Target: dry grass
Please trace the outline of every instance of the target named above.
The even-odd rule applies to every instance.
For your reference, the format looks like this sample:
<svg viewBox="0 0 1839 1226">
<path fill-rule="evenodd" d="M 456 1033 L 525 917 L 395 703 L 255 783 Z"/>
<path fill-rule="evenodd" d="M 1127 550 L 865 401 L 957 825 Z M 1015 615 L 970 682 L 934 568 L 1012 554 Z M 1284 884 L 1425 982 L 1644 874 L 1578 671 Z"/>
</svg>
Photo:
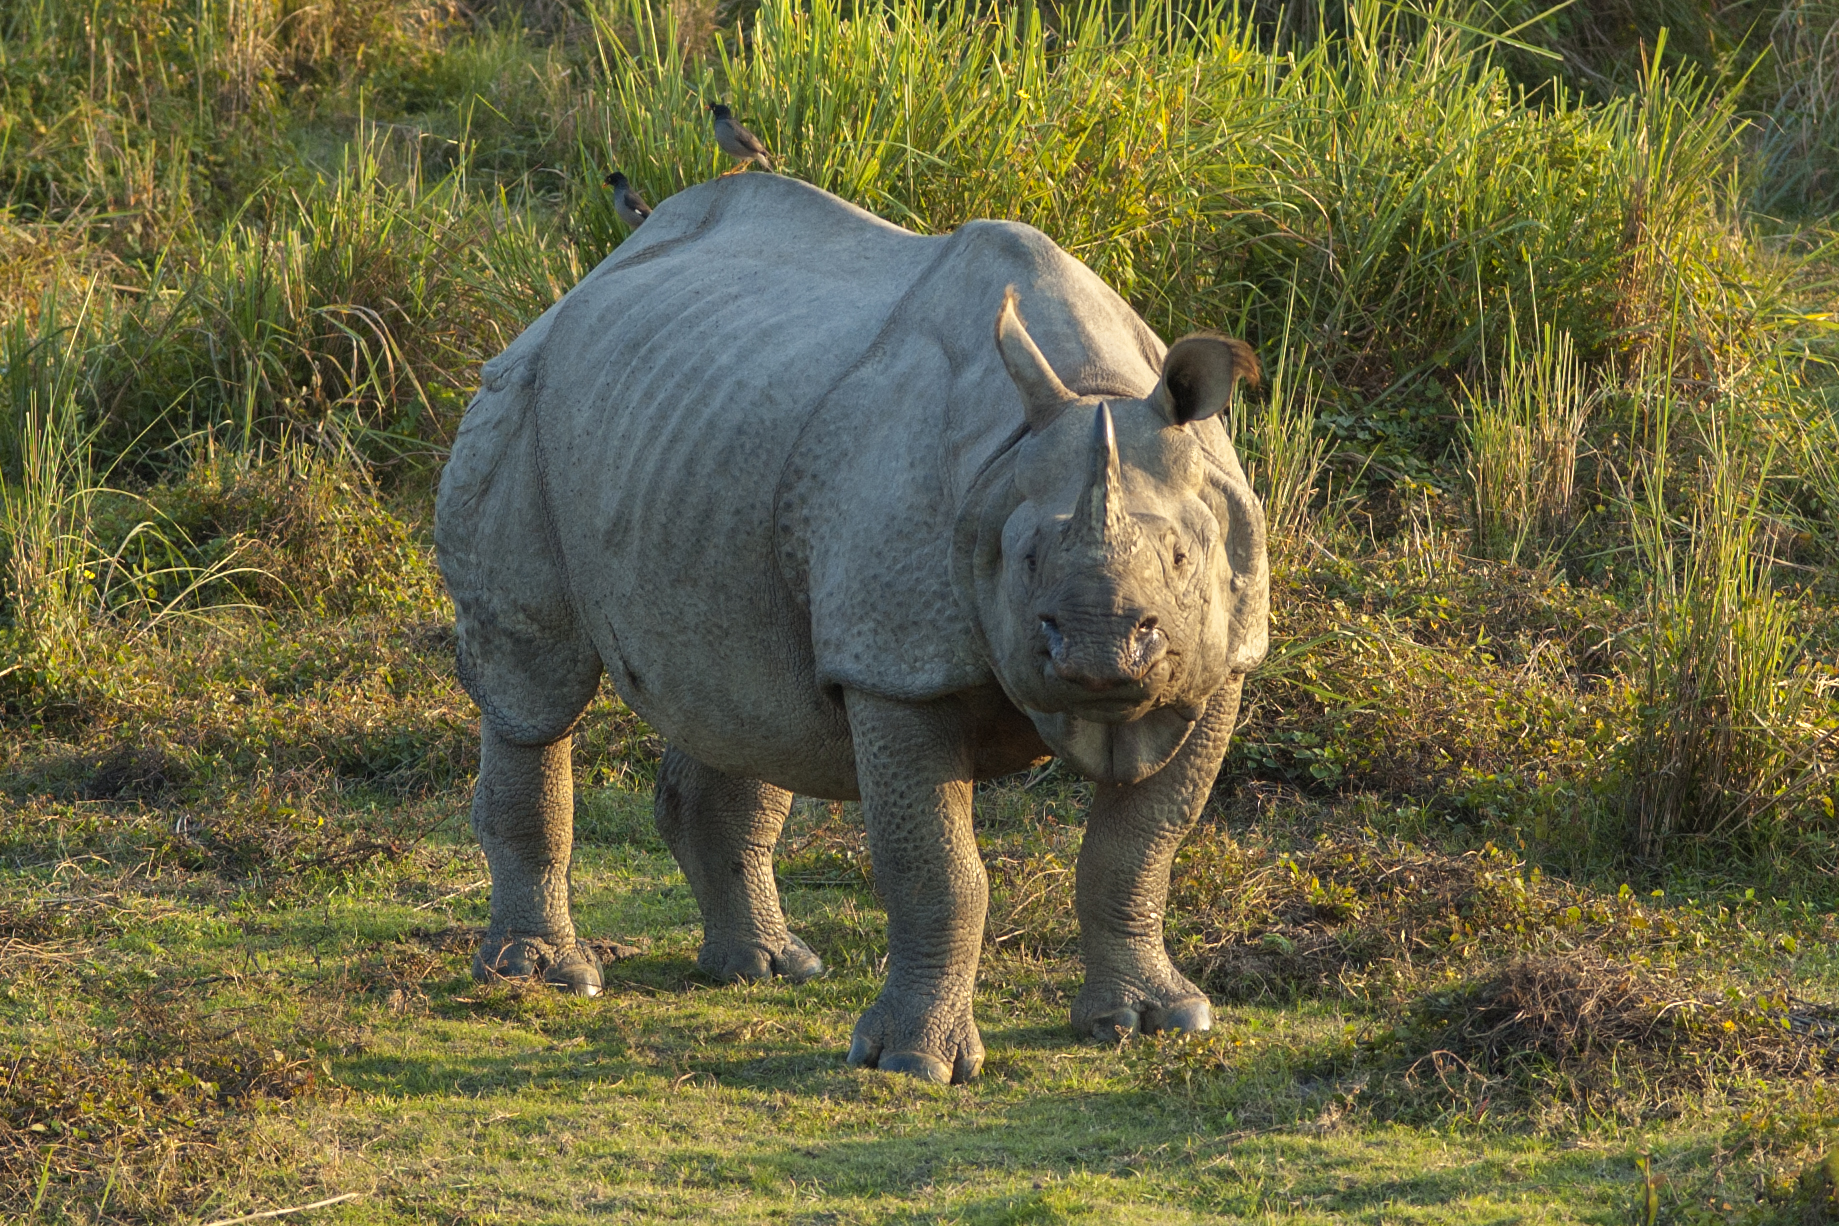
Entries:
<svg viewBox="0 0 1839 1226">
<path fill-rule="evenodd" d="M 1604 1077 L 1612 1061 L 1648 1063 L 1661 1076 L 1686 1078 L 1693 1088 L 1703 1089 L 1721 1076 L 1796 1077 L 1829 1073 L 1839 1066 L 1839 1012 L 1831 1006 L 1802 1001 L 1784 992 L 1712 991 L 1709 984 L 1638 961 L 1617 960 L 1591 949 L 1560 956 L 1515 959 L 1469 991 L 1425 1004 L 1422 1017 L 1445 1024 L 1435 1037 L 1436 1053 L 1451 1055 L 1475 1072 L 1509 1077 L 1522 1067 L 1541 1065 L 1574 1078 L 1584 1068 Z M 1577 1084 L 1579 1094 L 1606 1094 L 1612 1087 L 1600 1082 L 1593 1087 Z"/>
<path fill-rule="evenodd" d="M 1644 957 L 1696 950 L 1738 921 L 1728 909 L 1670 906 L 1659 893 L 1643 897 L 1625 885 L 1611 894 L 1546 874 L 1492 844 L 1477 850 L 1447 852 L 1358 828 L 1331 827 L 1301 849 L 1283 850 L 1255 834 L 1242 841 L 1223 828 L 1202 829 L 1180 855 L 1170 901 L 1177 925 L 1171 944 L 1211 991 L 1230 1000 L 1327 998 L 1395 1008 L 1425 987 L 1484 964 L 1521 956 L 1568 956 L 1583 950 Z"/>
<path fill-rule="evenodd" d="M 108 1192 L 92 1203 L 134 1220 L 156 1220 L 184 1207 L 199 1195 L 198 1173 L 221 1167 L 247 1113 L 261 1104 L 311 1098 L 322 1091 L 326 1066 L 301 1034 L 245 1009 L 215 1007 L 206 983 L 224 976 L 120 984 L 111 973 L 108 942 L 180 913 L 145 890 L 147 883 L 126 879 L 108 883 L 89 879 L 78 893 L 0 900 L 0 956 L 7 968 L 9 998 L 46 1000 L 46 1022 L 0 1045 L 0 1212 L 26 1212 L 46 1182 L 86 1184 L 97 1193 L 106 1171 Z M 320 1038 L 336 1033 L 329 1016 L 316 1029 Z M 107 1007 L 91 1010 L 82 1002 L 92 995 Z"/>
<path fill-rule="evenodd" d="M 1457 804 L 1491 777 L 1551 783 L 1590 777 L 1625 718 L 1615 668 L 1616 638 L 1630 620 L 1613 599 L 1558 572 L 1469 559 L 1458 552 L 1459 537 L 1435 519 L 1415 535 L 1406 516 L 1402 532 L 1374 550 L 1344 539 L 1332 543 L 1347 554 L 1320 552 L 1307 564 L 1285 564 L 1273 580 L 1273 654 L 1251 689 L 1228 774 L 1284 782 L 1318 795 L 1326 790 L 1438 798 Z"/>
</svg>

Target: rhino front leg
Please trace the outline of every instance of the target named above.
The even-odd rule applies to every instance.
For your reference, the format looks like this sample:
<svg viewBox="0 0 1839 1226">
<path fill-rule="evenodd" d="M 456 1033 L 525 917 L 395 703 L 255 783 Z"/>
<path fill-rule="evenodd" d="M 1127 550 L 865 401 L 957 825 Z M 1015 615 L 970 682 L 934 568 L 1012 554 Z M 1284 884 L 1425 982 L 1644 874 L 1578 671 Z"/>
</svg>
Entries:
<svg viewBox="0 0 1839 1226">
<path fill-rule="evenodd" d="M 1138 785 L 1098 785 L 1089 811 L 1077 868 L 1076 900 L 1087 979 L 1072 1008 L 1072 1024 L 1078 1032 L 1109 1040 L 1136 1032 L 1197 1031 L 1211 1028 L 1211 1009 L 1207 996 L 1173 967 L 1165 949 L 1163 922 L 1173 856 L 1199 815 L 1225 756 L 1238 711 L 1242 682 L 1237 678 L 1216 694 L 1174 760 Z"/>
<path fill-rule="evenodd" d="M 776 974 L 801 982 L 823 972 L 822 961 L 805 943 L 787 930 L 773 875 L 772 853 L 793 799 L 789 792 L 758 780 L 738 778 L 717 772 L 673 747 L 667 749 L 660 770 L 654 809 L 657 827 L 689 881 L 704 919 L 704 939 L 697 963 L 704 973 L 724 982 L 764 980 Z"/>
<path fill-rule="evenodd" d="M 599 961 L 577 938 L 569 908 L 569 872 L 572 854 L 573 806 L 570 734 L 544 746 L 518 745 L 493 730 L 489 720 L 481 720 L 481 766 L 472 807 L 472 826 L 486 857 L 492 881 L 489 928 L 471 968 L 476 978 L 537 976 L 577 994 L 596 995 L 603 987 Z"/>
<path fill-rule="evenodd" d="M 971 1009 L 988 895 L 987 882 L 972 830 L 972 754 L 963 717 L 953 703 L 904 703 L 852 691 L 846 697 L 868 839 L 877 885 L 888 914 L 888 972 L 882 993 L 856 1025 L 847 1062 L 938 1082 L 962 1083 L 977 1075 L 985 1054 Z"/>
</svg>

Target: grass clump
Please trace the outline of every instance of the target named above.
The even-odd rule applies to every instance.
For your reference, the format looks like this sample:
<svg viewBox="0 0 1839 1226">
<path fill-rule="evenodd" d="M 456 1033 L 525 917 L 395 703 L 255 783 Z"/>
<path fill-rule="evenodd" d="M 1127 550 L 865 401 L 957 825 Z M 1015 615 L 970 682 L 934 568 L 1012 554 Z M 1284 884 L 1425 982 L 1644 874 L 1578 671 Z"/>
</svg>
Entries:
<svg viewBox="0 0 1839 1226">
<path fill-rule="evenodd" d="M 1833 1072 L 1835 1026 L 1831 1008 L 1793 999 L 1784 991 L 1703 982 L 1664 968 L 1610 959 L 1582 950 L 1566 955 L 1515 959 L 1481 981 L 1422 1001 L 1415 1020 L 1421 1034 L 1399 1081 L 1412 1089 L 1436 1084 L 1472 1103 L 1513 1092 L 1525 1099 L 1561 1102 L 1583 1119 L 1687 1108 L 1674 1094 L 1688 1101 L 1725 1084 L 1757 1078 L 1801 1081 Z"/>
<path fill-rule="evenodd" d="M 412 528 L 389 510 L 370 469 L 335 451 L 320 453 L 295 445 L 252 463 L 233 455 L 206 453 L 191 463 L 180 479 L 114 502 L 115 520 L 97 532 L 102 541 L 120 540 L 109 552 L 111 565 L 143 578 L 149 599 L 158 600 L 184 581 L 195 604 L 237 603 L 324 619 L 432 608 L 438 603 L 438 579 Z"/>
<path fill-rule="evenodd" d="M 1547 328 L 1535 353 L 1524 355 L 1510 347 L 1494 396 L 1470 396 L 1466 422 L 1469 474 L 1472 484 L 1478 553 L 1516 564 L 1531 543 L 1560 542 L 1573 517 L 1578 458 L 1591 405 L 1571 339 Z"/>
<path fill-rule="evenodd" d="M 1767 483 L 1769 456 L 1739 447 L 1715 412 L 1697 420 L 1700 475 L 1696 497 L 1683 516 L 1670 505 L 1666 492 L 1674 405 L 1664 392 L 1652 415 L 1653 447 L 1643 473 L 1635 526 L 1649 581 L 1645 597 L 1650 626 L 1644 653 L 1639 727 L 1629 746 L 1627 809 L 1632 847 L 1639 856 L 1658 860 L 1676 843 L 1767 845 L 1776 829 L 1830 816 L 1829 776 L 1835 748 L 1830 717 L 1820 700 L 1817 674 L 1788 596 L 1775 589 L 1760 487 Z"/>
</svg>

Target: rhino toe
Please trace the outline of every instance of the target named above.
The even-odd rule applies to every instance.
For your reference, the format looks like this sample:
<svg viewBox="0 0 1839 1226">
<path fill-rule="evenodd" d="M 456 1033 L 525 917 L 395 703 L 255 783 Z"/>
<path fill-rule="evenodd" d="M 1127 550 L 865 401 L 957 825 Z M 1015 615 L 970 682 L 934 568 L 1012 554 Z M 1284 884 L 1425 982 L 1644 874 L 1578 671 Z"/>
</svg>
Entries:
<svg viewBox="0 0 1839 1226">
<path fill-rule="evenodd" d="M 574 995 L 597 996 L 603 987 L 600 962 L 584 943 L 571 938 L 559 944 L 535 937 L 488 937 L 475 954 L 470 971 L 476 980 L 539 978 Z"/>
<path fill-rule="evenodd" d="M 774 972 L 794 982 L 803 982 L 822 974 L 825 968 L 821 958 L 803 940 L 792 934 L 786 947 L 773 957 Z"/>
<path fill-rule="evenodd" d="M 795 982 L 802 982 L 822 973 L 824 968 L 821 958 L 796 936 L 790 936 L 786 945 L 777 951 L 755 944 L 726 946 L 706 941 L 698 957 L 698 968 L 713 979 L 728 983 L 757 982 L 780 976 Z"/>
<path fill-rule="evenodd" d="M 918 1051 L 882 1052 L 874 1050 L 872 1045 L 859 1036 L 853 1040 L 847 1063 L 853 1067 L 868 1067 L 887 1073 L 905 1075 L 936 1084 L 965 1084 L 979 1074 L 984 1059 L 980 1052 L 961 1051 L 949 1062 L 937 1056 Z"/>
<path fill-rule="evenodd" d="M 1136 1009 L 1120 1008 L 1093 1018 L 1089 1024 L 1090 1037 L 1103 1042 L 1119 1042 L 1138 1033 L 1141 1028 L 1142 1017 Z"/>
<path fill-rule="evenodd" d="M 709 977 L 725 983 L 757 982 L 770 978 L 772 974 L 771 956 L 769 951 L 755 945 L 732 949 L 713 948 L 706 944 L 698 956 L 698 967 Z"/>
<path fill-rule="evenodd" d="M 984 1049 L 968 1009 L 912 1009 L 896 995 L 897 1004 L 890 1004 L 887 988 L 882 996 L 856 1024 L 847 1058 L 848 1065 L 907 1075 L 938 1084 L 964 1084 L 979 1075 L 984 1059 Z"/>
<path fill-rule="evenodd" d="M 1203 995 L 1176 1001 L 1168 1005 L 1147 1010 L 1142 1018 L 1142 1029 L 1147 1033 L 1194 1033 L 1211 1030 L 1212 1026 L 1210 1001 Z"/>
<path fill-rule="evenodd" d="M 917 1052 L 884 1053 L 875 1065 L 880 1071 L 911 1076 L 920 1080 L 940 1084 L 949 1084 L 953 1082 L 953 1067 L 937 1057 Z"/>
<path fill-rule="evenodd" d="M 1074 1007 L 1072 1020 L 1075 1031 L 1100 1041 L 1116 1043 L 1137 1034 L 1190 1033 L 1210 1030 L 1213 1024 L 1209 998 L 1184 981 L 1163 994 L 1108 992 L 1089 984 Z"/>
</svg>

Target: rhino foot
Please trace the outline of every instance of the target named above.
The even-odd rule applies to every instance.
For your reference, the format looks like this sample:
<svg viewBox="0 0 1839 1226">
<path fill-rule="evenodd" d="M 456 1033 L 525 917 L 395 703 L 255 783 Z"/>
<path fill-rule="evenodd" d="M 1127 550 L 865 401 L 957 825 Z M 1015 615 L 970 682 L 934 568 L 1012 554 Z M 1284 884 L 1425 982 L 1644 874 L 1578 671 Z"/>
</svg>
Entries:
<svg viewBox="0 0 1839 1226">
<path fill-rule="evenodd" d="M 924 1007 L 913 995 L 893 992 L 890 987 L 856 1024 L 847 1060 L 848 1065 L 908 1075 L 939 1084 L 964 1084 L 978 1075 L 984 1058 L 984 1049 L 967 1000 L 961 1009 Z"/>
<path fill-rule="evenodd" d="M 820 957 L 797 936 L 788 934 L 787 944 L 775 951 L 759 944 L 725 944 L 705 939 L 698 958 L 698 968 L 712 979 L 730 983 L 764 981 L 776 975 L 794 982 L 803 982 L 823 973 L 824 967 Z"/>
<path fill-rule="evenodd" d="M 494 937 L 488 935 L 472 961 L 472 975 L 476 980 L 487 981 L 497 978 L 536 978 L 576 995 L 595 996 L 601 992 L 603 985 L 600 962 L 584 943 L 571 937 L 559 945 L 538 937 Z"/>
<path fill-rule="evenodd" d="M 1136 1034 L 1207 1031 L 1213 1026 L 1209 998 L 1184 979 L 1177 984 L 1154 994 L 1115 986 L 1110 990 L 1096 988 L 1089 981 L 1072 1008 L 1072 1027 L 1079 1033 L 1102 1041 L 1116 1042 Z"/>
</svg>

